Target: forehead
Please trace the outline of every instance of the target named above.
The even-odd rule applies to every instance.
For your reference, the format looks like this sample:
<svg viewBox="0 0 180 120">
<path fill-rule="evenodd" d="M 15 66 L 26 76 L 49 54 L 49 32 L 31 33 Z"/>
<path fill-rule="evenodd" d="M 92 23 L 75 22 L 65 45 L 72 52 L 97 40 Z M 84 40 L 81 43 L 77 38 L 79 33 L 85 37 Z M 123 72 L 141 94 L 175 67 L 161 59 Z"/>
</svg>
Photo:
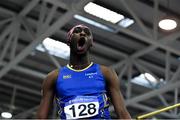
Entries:
<svg viewBox="0 0 180 120">
<path fill-rule="evenodd" d="M 92 34 L 90 29 L 88 29 L 90 28 L 84 25 L 76 25 L 78 26 L 74 26 L 69 32 L 69 35 L 72 35 L 74 31 L 78 30 L 81 29 L 87 29 L 90 33 L 91 34 Z M 79 28 L 80 29 L 78 29 L 78 28 Z"/>
<path fill-rule="evenodd" d="M 86 26 L 81 24 L 79 25 L 77 25 L 70 29 L 70 30 L 67 35 L 68 37 L 68 41 L 73 33 L 74 29 L 78 27 L 79 29 L 79 27 L 82 28 L 87 28 L 91 34 L 91 30 Z"/>
<path fill-rule="evenodd" d="M 86 26 L 79 25 L 74 27 L 73 26 L 73 30 L 76 28 L 85 28 L 90 29 Z"/>
</svg>

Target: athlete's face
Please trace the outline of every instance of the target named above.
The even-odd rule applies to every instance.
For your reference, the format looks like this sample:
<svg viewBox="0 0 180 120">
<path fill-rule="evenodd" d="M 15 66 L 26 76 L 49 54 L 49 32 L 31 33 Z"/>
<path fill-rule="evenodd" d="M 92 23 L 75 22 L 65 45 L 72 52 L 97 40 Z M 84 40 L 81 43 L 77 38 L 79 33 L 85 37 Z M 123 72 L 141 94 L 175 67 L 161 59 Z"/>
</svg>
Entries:
<svg viewBox="0 0 180 120">
<path fill-rule="evenodd" d="M 70 45 L 71 50 L 76 53 L 79 54 L 83 54 L 87 52 L 92 45 L 92 35 L 90 30 L 88 29 L 90 28 L 80 26 L 76 26 L 78 27 L 75 27 L 72 33 Z"/>
</svg>

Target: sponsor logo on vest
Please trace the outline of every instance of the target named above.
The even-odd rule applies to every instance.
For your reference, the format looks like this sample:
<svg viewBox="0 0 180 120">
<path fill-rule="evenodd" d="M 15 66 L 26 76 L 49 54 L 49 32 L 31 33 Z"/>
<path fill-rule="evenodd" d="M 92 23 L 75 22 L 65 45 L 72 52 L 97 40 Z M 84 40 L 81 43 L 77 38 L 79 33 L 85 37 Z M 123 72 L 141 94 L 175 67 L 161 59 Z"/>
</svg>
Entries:
<svg viewBox="0 0 180 120">
<path fill-rule="evenodd" d="M 70 79 L 71 77 L 71 75 L 63 75 L 63 79 Z"/>
<path fill-rule="evenodd" d="M 89 78 L 93 78 L 94 75 L 97 75 L 97 72 L 93 72 L 91 73 L 85 73 L 85 76 L 88 76 Z"/>
</svg>

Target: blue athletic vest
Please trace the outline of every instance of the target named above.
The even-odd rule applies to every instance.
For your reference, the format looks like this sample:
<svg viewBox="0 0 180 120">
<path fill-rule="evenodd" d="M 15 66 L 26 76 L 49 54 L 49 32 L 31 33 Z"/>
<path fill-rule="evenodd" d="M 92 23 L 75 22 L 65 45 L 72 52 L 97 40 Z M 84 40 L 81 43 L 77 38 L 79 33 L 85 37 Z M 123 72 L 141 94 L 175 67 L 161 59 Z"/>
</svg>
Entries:
<svg viewBox="0 0 180 120">
<path fill-rule="evenodd" d="M 75 70 L 68 66 L 70 65 L 61 68 L 59 72 L 58 78 L 56 82 L 55 92 L 56 96 L 56 100 L 58 108 L 58 113 L 61 119 L 76 119 L 80 118 L 97 119 L 110 119 L 110 114 L 108 109 L 109 107 L 109 100 L 106 95 L 106 87 L 105 80 L 102 74 L 100 67 L 100 65 L 98 64 L 91 63 L 89 66 L 82 70 Z"/>
</svg>

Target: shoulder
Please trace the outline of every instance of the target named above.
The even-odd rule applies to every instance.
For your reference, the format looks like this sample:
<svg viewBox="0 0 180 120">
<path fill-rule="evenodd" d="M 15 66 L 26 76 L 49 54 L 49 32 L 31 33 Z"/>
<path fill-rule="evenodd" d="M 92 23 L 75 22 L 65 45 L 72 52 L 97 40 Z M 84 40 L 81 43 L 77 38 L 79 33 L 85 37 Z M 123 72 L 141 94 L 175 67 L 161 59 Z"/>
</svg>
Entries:
<svg viewBox="0 0 180 120">
<path fill-rule="evenodd" d="M 59 69 L 56 69 L 48 73 L 46 77 L 43 82 L 42 87 L 41 94 L 43 95 L 47 93 L 47 91 L 52 91 L 54 88 L 57 77 L 58 77 Z"/>
<path fill-rule="evenodd" d="M 56 69 L 52 71 L 47 74 L 46 79 L 46 80 L 50 79 L 54 79 L 52 80 L 57 79 L 59 73 L 59 69 Z"/>
<path fill-rule="evenodd" d="M 43 82 L 44 85 L 49 86 L 53 86 L 55 83 L 58 77 L 59 71 L 59 69 L 56 69 L 48 73 L 44 81 Z"/>
<path fill-rule="evenodd" d="M 115 71 L 111 68 L 103 65 L 100 65 L 100 70 L 101 68 L 102 73 L 105 77 L 110 75 Z"/>
<path fill-rule="evenodd" d="M 100 65 L 101 70 L 103 75 L 106 80 L 106 82 L 110 83 L 110 84 L 118 82 L 118 77 L 114 69 L 113 68 L 102 65 Z"/>
<path fill-rule="evenodd" d="M 109 67 L 102 65 L 100 65 L 100 68 L 103 75 L 106 80 L 112 79 L 111 78 L 113 74 L 113 69 Z"/>
<path fill-rule="evenodd" d="M 57 77 L 59 73 L 59 69 L 56 69 L 48 73 L 47 77 L 57 78 L 55 77 Z"/>
</svg>

